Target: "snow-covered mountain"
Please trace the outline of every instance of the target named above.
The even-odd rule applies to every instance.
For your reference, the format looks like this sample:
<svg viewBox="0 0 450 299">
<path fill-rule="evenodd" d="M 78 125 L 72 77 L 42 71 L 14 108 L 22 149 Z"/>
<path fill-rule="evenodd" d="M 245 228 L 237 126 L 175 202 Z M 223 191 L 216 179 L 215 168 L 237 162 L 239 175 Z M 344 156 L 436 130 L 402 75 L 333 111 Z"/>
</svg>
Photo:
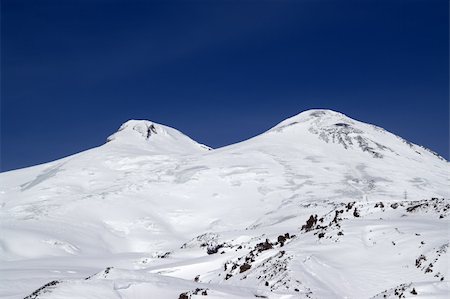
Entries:
<svg viewBox="0 0 450 299">
<path fill-rule="evenodd" d="M 287 119 L 261 135 L 240 143 L 214 150 L 196 142 L 175 129 L 145 120 L 129 120 L 101 146 L 63 159 L 37 166 L 0 174 L 0 297 L 5 298 L 133 298 L 308 298 L 446 298 L 450 289 L 449 256 L 449 162 L 429 150 L 409 142 L 381 128 L 354 120 L 340 113 L 328 110 L 309 110 Z"/>
</svg>

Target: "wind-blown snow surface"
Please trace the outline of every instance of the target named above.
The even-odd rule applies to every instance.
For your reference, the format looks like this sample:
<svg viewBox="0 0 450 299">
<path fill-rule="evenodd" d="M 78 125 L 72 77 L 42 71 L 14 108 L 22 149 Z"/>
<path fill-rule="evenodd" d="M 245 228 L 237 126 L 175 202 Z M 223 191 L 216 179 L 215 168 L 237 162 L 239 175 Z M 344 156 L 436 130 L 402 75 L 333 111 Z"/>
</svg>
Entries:
<svg viewBox="0 0 450 299">
<path fill-rule="evenodd" d="M 196 142 L 174 129 L 148 121 L 128 121 L 104 145 L 51 163 L 0 174 L 0 278 L 0 297 L 5 298 L 132 298 L 400 298 L 446 298 L 450 289 L 448 264 L 449 236 L 449 163 L 426 149 L 408 142 L 378 127 L 351 119 L 340 113 L 327 110 L 309 110 L 282 122 L 267 132 L 244 142 L 214 150 Z"/>
</svg>

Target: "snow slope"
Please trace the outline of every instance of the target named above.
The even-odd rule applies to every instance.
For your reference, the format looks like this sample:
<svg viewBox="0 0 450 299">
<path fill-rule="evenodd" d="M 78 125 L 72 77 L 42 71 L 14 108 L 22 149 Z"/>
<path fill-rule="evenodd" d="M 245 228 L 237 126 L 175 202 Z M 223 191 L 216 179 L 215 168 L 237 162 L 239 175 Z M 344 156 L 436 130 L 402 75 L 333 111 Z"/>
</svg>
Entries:
<svg viewBox="0 0 450 299">
<path fill-rule="evenodd" d="M 448 162 L 425 148 L 413 144 L 378 127 L 354 120 L 340 113 L 328 110 L 309 110 L 287 119 L 261 135 L 240 143 L 213 150 L 194 141 L 177 130 L 148 121 L 138 120 L 128 121 L 101 146 L 54 162 L 0 174 L 0 297 L 5 298 L 83 298 L 254 298 L 392 298 L 405 297 L 432 298 L 447 297 L 450 288 L 448 263 L 450 191 Z"/>
</svg>

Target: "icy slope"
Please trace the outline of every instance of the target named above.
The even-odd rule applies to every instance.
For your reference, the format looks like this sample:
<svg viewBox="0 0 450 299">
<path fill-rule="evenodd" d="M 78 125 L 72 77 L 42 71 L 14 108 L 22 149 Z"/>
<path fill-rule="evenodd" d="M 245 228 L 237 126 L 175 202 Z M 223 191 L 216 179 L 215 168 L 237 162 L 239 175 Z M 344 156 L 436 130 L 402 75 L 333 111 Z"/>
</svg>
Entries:
<svg viewBox="0 0 450 299">
<path fill-rule="evenodd" d="M 148 121 L 128 121 L 100 147 L 47 164 L 0 174 L 0 242 L 1 270 L 0 295 L 7 298 L 22 298 L 43 286 L 32 298 L 131 298 L 177 298 L 181 294 L 201 297 L 204 291 L 212 298 L 252 298 L 256 295 L 271 298 L 369 298 L 378 294 L 395 295 L 396 288 L 405 283 L 409 288 L 406 296 L 421 297 L 421 290 L 432 296 L 448 291 L 448 248 L 449 172 L 448 162 L 428 150 L 408 142 L 378 127 L 351 119 L 340 113 L 327 110 L 309 110 L 282 122 L 267 132 L 244 142 L 214 150 L 197 143 L 177 130 Z M 417 295 L 412 294 L 409 286 L 416 287 Z"/>
</svg>

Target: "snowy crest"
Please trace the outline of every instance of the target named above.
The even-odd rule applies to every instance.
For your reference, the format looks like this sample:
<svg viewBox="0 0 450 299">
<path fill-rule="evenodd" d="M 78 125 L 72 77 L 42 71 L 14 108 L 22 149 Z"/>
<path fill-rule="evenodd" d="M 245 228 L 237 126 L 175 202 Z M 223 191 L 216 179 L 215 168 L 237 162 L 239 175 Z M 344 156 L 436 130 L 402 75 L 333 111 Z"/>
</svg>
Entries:
<svg viewBox="0 0 450 299">
<path fill-rule="evenodd" d="M 166 126 L 147 120 L 129 120 L 120 126 L 119 130 L 107 138 L 107 142 L 111 142 L 115 144 L 129 144 L 137 146 L 150 147 L 156 150 L 161 150 L 165 152 L 193 152 L 209 150 L 209 147 L 198 143 L 179 131 L 170 127 Z"/>
<path fill-rule="evenodd" d="M 154 134 L 161 134 L 168 135 L 166 130 L 162 126 L 152 122 L 148 120 L 129 120 L 120 126 L 118 131 L 112 135 L 108 137 L 107 141 L 120 140 L 134 138 L 144 139 L 147 140 Z"/>
<path fill-rule="evenodd" d="M 370 155 L 374 158 L 382 158 L 388 155 L 392 155 L 397 156 L 402 155 L 413 156 L 432 155 L 442 160 L 444 159 L 431 151 L 423 147 L 415 145 L 379 127 L 352 119 L 341 113 L 330 110 L 315 109 L 306 111 L 285 120 L 277 125 L 269 131 L 270 133 L 277 132 L 277 133 L 284 132 L 288 134 L 300 134 L 307 132 L 314 135 L 320 140 L 329 144 L 335 144 L 346 150 L 356 150 L 364 152 Z"/>
<path fill-rule="evenodd" d="M 310 122 L 314 122 L 316 124 L 320 123 L 324 123 L 338 121 L 344 121 L 351 122 L 352 120 L 348 117 L 341 113 L 335 111 L 324 109 L 311 109 L 313 110 L 308 110 L 300 113 L 281 122 L 270 131 L 274 130 L 278 131 L 282 130 L 287 127 L 298 124 Z"/>
</svg>

